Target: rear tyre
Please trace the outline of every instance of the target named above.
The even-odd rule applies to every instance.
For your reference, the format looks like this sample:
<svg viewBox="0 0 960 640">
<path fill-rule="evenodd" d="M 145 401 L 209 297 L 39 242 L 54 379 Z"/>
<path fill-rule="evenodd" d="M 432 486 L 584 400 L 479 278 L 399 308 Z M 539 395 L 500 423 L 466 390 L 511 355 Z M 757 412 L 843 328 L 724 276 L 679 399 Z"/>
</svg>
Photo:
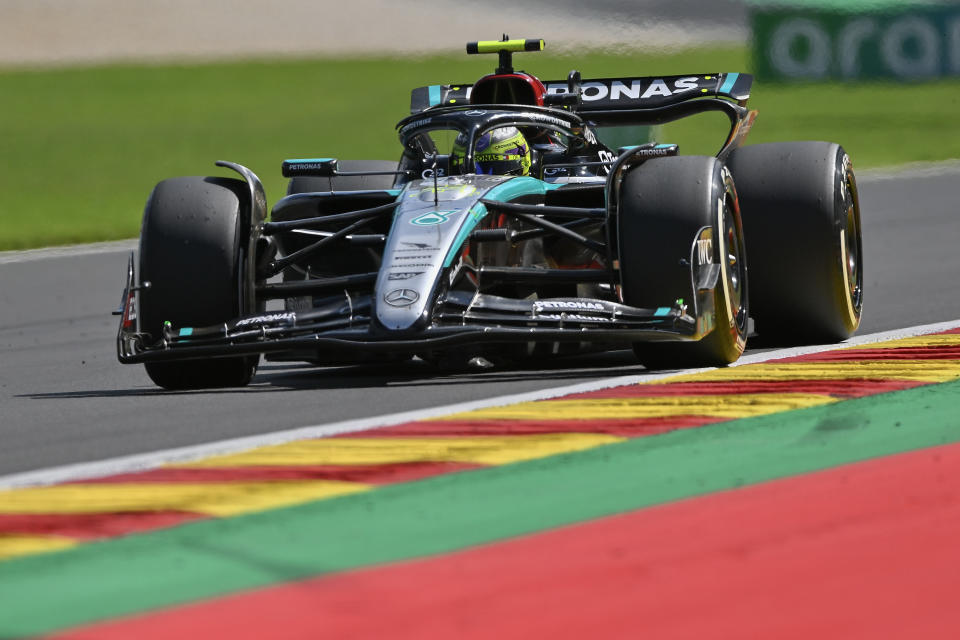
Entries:
<svg viewBox="0 0 960 640">
<path fill-rule="evenodd" d="M 618 224 L 623 300 L 631 306 L 653 308 L 670 305 L 680 296 L 692 307 L 690 272 L 691 249 L 699 231 L 706 226 L 712 230 L 710 261 L 721 268 L 714 291 L 714 329 L 699 341 L 636 343 L 633 350 L 646 368 L 723 366 L 737 360 L 745 348 L 747 325 L 747 269 L 742 226 L 732 177 L 714 157 L 678 156 L 648 161 L 628 174 L 621 187 Z"/>
<path fill-rule="evenodd" d="M 824 142 L 792 142 L 746 146 L 731 153 L 728 165 L 735 178 L 753 270 L 751 277 L 751 310 L 760 337 L 772 343 L 788 345 L 838 342 L 850 337 L 860 325 L 863 287 L 862 249 L 859 202 L 856 183 L 848 156 L 838 144 Z"/>
<path fill-rule="evenodd" d="M 242 312 L 242 287 L 240 270 L 241 244 L 241 210 L 248 198 L 246 184 L 239 180 L 214 177 L 182 177 L 165 180 L 156 186 L 146 205 L 140 239 L 140 278 L 142 283 L 150 282 L 149 288 L 142 291 L 140 300 L 141 328 L 155 341 L 161 337 L 164 324 L 168 320 L 175 327 L 212 325 L 238 317 Z M 158 385 L 166 389 L 175 390 L 247 385 L 253 376 L 259 356 L 235 357 L 149 363 L 145 365 L 149 377 Z"/>
</svg>

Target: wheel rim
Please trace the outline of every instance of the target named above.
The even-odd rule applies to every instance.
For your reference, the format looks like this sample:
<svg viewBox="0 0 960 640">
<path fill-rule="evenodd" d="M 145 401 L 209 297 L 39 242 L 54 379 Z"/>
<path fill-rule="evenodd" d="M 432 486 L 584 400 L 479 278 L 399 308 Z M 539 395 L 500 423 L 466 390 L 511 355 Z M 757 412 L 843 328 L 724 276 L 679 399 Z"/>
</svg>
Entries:
<svg viewBox="0 0 960 640">
<path fill-rule="evenodd" d="M 862 279 L 860 241 L 860 230 L 858 210 L 856 199 L 856 189 L 848 172 L 845 178 L 847 187 L 845 237 L 846 258 L 844 267 L 846 271 L 848 287 L 848 293 L 852 308 L 858 313 L 861 307 L 862 297 Z"/>
<path fill-rule="evenodd" d="M 739 334 L 745 335 L 746 331 L 747 311 L 744 304 L 745 264 L 743 257 L 743 248 L 742 239 L 736 224 L 736 219 L 731 207 L 729 197 L 724 199 L 721 216 L 723 244 L 720 248 L 723 267 L 724 286 L 726 290 L 729 317 Z"/>
<path fill-rule="evenodd" d="M 848 156 L 844 155 L 838 166 L 839 190 L 837 206 L 839 213 L 839 228 L 840 270 L 842 274 L 842 295 L 844 299 L 847 316 L 845 322 L 847 334 L 851 333 L 859 326 L 862 307 L 862 299 L 863 277 L 859 203 L 856 183 Z"/>
</svg>

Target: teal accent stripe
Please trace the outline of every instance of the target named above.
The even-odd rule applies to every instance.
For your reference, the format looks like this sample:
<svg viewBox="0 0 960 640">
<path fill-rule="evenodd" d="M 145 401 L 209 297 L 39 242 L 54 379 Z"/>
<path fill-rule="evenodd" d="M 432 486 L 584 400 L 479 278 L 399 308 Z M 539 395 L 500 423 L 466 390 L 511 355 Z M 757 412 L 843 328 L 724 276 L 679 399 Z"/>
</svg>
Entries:
<svg viewBox="0 0 960 640">
<path fill-rule="evenodd" d="M 482 199 L 501 201 L 506 202 L 523 195 L 541 195 L 550 190 L 556 189 L 563 185 L 549 183 L 527 176 L 523 176 L 508 180 L 495 186 L 485 193 Z M 469 217 L 464 223 L 450 247 L 443 266 L 449 267 L 460 250 L 464 242 L 480 220 L 486 216 L 487 210 L 483 204 L 479 202 L 471 208 Z"/>
<path fill-rule="evenodd" d="M 523 195 L 543 194 L 547 191 L 559 188 L 562 184 L 547 183 L 532 177 L 517 177 L 499 184 L 489 190 L 484 199 L 502 201 L 506 202 Z"/>
<path fill-rule="evenodd" d="M 654 316 L 655 316 L 659 317 L 668 315 L 671 309 L 672 308 L 666 307 L 660 307 L 655 311 Z"/>
<path fill-rule="evenodd" d="M 193 333 L 193 328 L 187 327 L 183 328 L 181 328 L 178 335 L 181 337 L 191 336 Z"/>
<path fill-rule="evenodd" d="M 444 262 L 444 267 L 449 267 L 452 263 L 455 257 L 460 251 L 464 242 L 480 220 L 486 216 L 488 212 L 486 207 L 482 203 L 478 203 L 471 208 L 467 218 L 451 245 Z"/>
<path fill-rule="evenodd" d="M 428 87 L 428 101 L 431 107 L 432 106 L 440 104 L 441 100 L 441 89 L 440 85 L 433 85 Z"/>
<path fill-rule="evenodd" d="M 307 158 L 303 159 L 286 159 L 285 162 L 292 163 L 320 163 L 329 162 L 333 160 L 333 158 Z"/>
<path fill-rule="evenodd" d="M 737 80 L 740 74 L 738 73 L 728 73 L 726 77 L 725 81 L 719 90 L 719 94 L 729 94 Z"/>
</svg>

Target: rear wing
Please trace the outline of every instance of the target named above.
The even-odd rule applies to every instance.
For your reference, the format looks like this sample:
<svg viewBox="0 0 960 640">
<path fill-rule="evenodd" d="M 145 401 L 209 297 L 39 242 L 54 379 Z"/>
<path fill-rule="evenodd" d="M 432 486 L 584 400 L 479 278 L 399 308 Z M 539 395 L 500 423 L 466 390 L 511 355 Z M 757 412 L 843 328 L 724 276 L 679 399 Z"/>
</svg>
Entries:
<svg viewBox="0 0 960 640">
<path fill-rule="evenodd" d="M 607 112 L 621 110 L 654 109 L 677 104 L 699 97 L 724 97 L 741 103 L 749 98 L 753 76 L 745 73 L 715 73 L 711 74 L 621 78 L 589 79 L 580 82 L 581 103 L 575 110 L 588 119 L 591 112 Z M 435 85 L 413 89 L 411 93 L 411 115 L 436 106 L 450 106 L 468 104 L 473 84 L 461 84 Z M 544 82 L 548 96 L 569 93 L 568 80 Z"/>
</svg>

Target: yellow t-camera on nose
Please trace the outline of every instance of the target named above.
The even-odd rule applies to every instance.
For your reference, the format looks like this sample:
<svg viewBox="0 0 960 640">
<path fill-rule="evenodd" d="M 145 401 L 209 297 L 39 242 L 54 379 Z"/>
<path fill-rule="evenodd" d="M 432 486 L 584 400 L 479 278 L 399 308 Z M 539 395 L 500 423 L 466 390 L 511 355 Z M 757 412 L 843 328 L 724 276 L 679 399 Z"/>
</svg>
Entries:
<svg viewBox="0 0 960 640">
<path fill-rule="evenodd" d="M 499 41 L 488 41 L 468 42 L 466 48 L 467 54 L 478 54 L 495 53 L 499 54 L 499 64 L 495 74 L 508 74 L 513 73 L 512 58 L 512 52 L 540 51 L 544 49 L 545 43 L 544 39 L 519 39 L 511 40 L 505 33 L 503 39 Z"/>
<path fill-rule="evenodd" d="M 545 43 L 544 39 L 514 39 L 516 40 L 488 41 L 468 42 L 466 46 L 466 50 L 468 54 L 475 54 L 498 53 L 501 51 L 516 52 L 531 51 L 540 51 L 544 49 Z"/>
</svg>

